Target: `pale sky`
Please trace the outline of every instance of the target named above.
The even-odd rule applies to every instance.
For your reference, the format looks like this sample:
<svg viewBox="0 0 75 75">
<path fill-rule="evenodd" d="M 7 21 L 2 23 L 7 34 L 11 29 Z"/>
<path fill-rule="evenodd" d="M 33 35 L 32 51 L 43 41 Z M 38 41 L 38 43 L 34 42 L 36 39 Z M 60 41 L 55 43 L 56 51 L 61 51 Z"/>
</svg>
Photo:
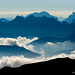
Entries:
<svg viewBox="0 0 75 75">
<path fill-rule="evenodd" d="M 16 15 L 20 15 L 27 16 L 25 15 L 29 14 L 33 12 L 34 12 L 38 11 L 36 12 L 43 11 L 47 11 L 52 15 L 54 15 L 60 17 L 60 16 L 63 17 L 68 17 L 68 15 L 72 13 L 74 10 L 75 12 L 75 0 L 0 0 L 0 17 L 15 17 Z"/>
</svg>

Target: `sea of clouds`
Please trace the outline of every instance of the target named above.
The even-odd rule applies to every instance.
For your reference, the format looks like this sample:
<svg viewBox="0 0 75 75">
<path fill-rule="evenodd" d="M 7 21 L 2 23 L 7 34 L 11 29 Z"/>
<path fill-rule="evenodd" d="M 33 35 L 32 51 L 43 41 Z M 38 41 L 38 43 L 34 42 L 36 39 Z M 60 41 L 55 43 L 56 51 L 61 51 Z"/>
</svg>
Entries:
<svg viewBox="0 0 75 75">
<path fill-rule="evenodd" d="M 26 45 L 36 40 L 38 40 L 38 37 L 35 37 L 31 39 L 27 39 L 29 38 L 19 36 L 18 38 L 0 38 L 0 45 L 12 45 L 10 46 L 15 45 L 16 45 L 20 47 L 23 47 L 31 51 L 34 51 L 34 46 L 32 45 Z"/>
<path fill-rule="evenodd" d="M 50 42 L 46 42 L 46 43 L 39 46 L 38 44 L 36 45 L 32 45 L 34 46 L 34 50 L 39 53 L 42 52 L 43 52 L 46 57 L 54 56 L 55 55 L 63 53 L 68 54 L 70 54 L 70 52 L 75 50 L 75 43 L 73 42 L 67 41 L 63 41 L 65 42 L 56 42 L 54 43 Z"/>
<path fill-rule="evenodd" d="M 63 58 L 68 57 L 72 59 L 75 59 L 75 50 L 73 54 L 73 52 L 70 54 L 69 55 L 64 53 L 52 56 L 53 57 L 45 57 L 43 56 L 35 58 L 27 58 L 22 55 L 20 56 L 9 56 L 11 57 L 5 56 L 7 57 L 3 56 L 0 60 L 0 69 L 6 66 L 13 67 L 19 67 L 25 64 L 29 64 L 34 63 L 46 61 L 58 58 Z"/>
<path fill-rule="evenodd" d="M 39 51 L 39 55 L 40 54 L 42 55 L 40 57 L 32 58 L 27 58 L 22 55 L 18 56 L 2 56 L 0 59 L 0 69 L 6 66 L 14 67 L 18 67 L 25 64 L 35 63 L 39 62 L 46 61 L 58 58 L 63 58 L 68 57 L 72 59 L 75 59 L 75 43 L 73 42 L 67 41 L 63 41 L 65 42 L 58 42 L 54 43 L 50 42 L 47 42 L 40 47 L 38 47 Z M 0 45 L 16 45 L 20 47 L 23 47 L 31 51 L 36 52 L 38 53 L 34 45 L 29 44 L 30 43 L 36 40 L 38 40 L 38 37 L 35 37 L 31 39 L 29 39 L 25 37 L 20 37 L 20 36 L 17 38 L 0 38 Z M 57 54 L 50 56 L 46 56 L 47 52 L 49 55 L 51 52 L 55 51 L 53 52 L 59 51 L 63 51 L 59 54 Z M 72 51 L 70 51 L 70 54 L 67 54 L 63 52 L 65 50 L 69 51 L 70 50 L 72 49 Z M 28 43 L 29 45 L 27 45 Z"/>
</svg>

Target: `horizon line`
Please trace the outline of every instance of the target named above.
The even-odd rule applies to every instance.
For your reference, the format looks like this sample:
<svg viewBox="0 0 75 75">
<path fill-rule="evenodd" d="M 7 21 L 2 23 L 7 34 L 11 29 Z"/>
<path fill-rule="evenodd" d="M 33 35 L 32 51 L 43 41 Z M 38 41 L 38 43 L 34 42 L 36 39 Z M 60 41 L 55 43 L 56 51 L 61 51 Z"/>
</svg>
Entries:
<svg viewBox="0 0 75 75">
<path fill-rule="evenodd" d="M 8 18 L 6 17 L 10 18 L 9 17 L 15 18 L 15 16 L 20 15 L 24 16 L 24 17 L 28 15 L 29 14 L 31 14 L 36 12 L 39 13 L 44 11 L 1 11 L 0 14 L 0 18 Z M 75 11 L 45 11 L 47 12 L 51 15 L 58 17 L 61 17 L 66 18 L 74 12 L 75 12 Z"/>
</svg>

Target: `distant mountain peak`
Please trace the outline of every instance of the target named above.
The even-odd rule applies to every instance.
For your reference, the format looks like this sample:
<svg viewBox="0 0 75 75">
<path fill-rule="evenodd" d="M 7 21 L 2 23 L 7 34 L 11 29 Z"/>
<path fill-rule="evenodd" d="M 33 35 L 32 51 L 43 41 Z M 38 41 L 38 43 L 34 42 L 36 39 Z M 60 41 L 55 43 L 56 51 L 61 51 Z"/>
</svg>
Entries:
<svg viewBox="0 0 75 75">
<path fill-rule="evenodd" d="M 39 13 L 48 14 L 50 15 L 48 12 L 44 11 L 43 11 Z"/>
<path fill-rule="evenodd" d="M 36 17 L 39 17 L 39 16 L 47 16 L 48 17 L 48 16 L 52 16 L 47 12 L 46 11 L 43 11 L 38 13 L 38 12 L 33 13 L 33 15 L 35 15 Z M 36 16 L 37 15 L 37 16 Z"/>
<path fill-rule="evenodd" d="M 30 20 L 37 18 L 35 16 L 31 14 L 31 15 L 26 18 L 27 19 L 32 19 Z"/>
<path fill-rule="evenodd" d="M 12 20 L 23 20 L 26 19 L 22 16 L 18 16 L 18 15 Z"/>
<path fill-rule="evenodd" d="M 65 21 L 69 22 L 67 23 L 72 23 L 72 22 L 75 18 L 75 12 L 74 12 L 70 15 L 69 16 Z"/>
<path fill-rule="evenodd" d="M 32 18 L 36 17 L 34 15 L 30 15 L 29 17 L 34 17 Z"/>
<path fill-rule="evenodd" d="M 5 18 L 0 18 L 1 21 L 4 22 L 8 22 L 10 21 Z"/>
<path fill-rule="evenodd" d="M 45 14 L 49 14 L 50 15 L 48 12 L 44 11 L 40 12 L 35 12 L 31 14 L 41 14 L 39 13 Z"/>
<path fill-rule="evenodd" d="M 30 17 L 28 16 L 32 15 L 36 17 L 41 17 L 45 16 L 51 18 L 56 18 L 54 19 L 58 20 L 58 18 L 49 14 L 48 12 L 44 11 L 40 12 L 35 12 L 26 16 L 25 18 Z"/>
<path fill-rule="evenodd" d="M 23 18 L 25 17 L 21 16 L 18 15 L 14 18 Z"/>
<path fill-rule="evenodd" d="M 39 12 L 42 13 L 49 13 L 45 11 L 41 11 L 43 12 Z"/>
<path fill-rule="evenodd" d="M 74 15 L 75 15 L 75 12 L 71 13 Z"/>
</svg>

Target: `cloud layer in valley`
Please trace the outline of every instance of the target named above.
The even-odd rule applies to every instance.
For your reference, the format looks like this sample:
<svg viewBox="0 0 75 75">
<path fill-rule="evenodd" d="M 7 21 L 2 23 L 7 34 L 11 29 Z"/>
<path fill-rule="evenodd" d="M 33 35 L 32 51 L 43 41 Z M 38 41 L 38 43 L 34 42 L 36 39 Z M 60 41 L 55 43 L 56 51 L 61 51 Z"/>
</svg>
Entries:
<svg viewBox="0 0 75 75">
<path fill-rule="evenodd" d="M 55 42 L 57 43 L 48 42 L 44 44 L 40 45 L 41 44 L 36 45 L 32 45 L 34 46 L 34 50 L 39 53 L 42 52 L 43 52 L 43 53 L 47 58 L 47 56 L 51 56 L 56 55 L 62 53 L 70 54 L 71 51 L 75 50 L 75 43 L 73 42 L 67 41 L 63 41 L 65 42 Z"/>
<path fill-rule="evenodd" d="M 20 37 L 20 36 L 17 38 L 0 38 L 0 45 L 12 45 L 10 46 L 15 45 L 16 45 L 20 47 L 23 47 L 29 50 L 34 51 L 34 46 L 32 45 L 26 45 L 32 42 L 33 41 L 37 40 L 39 38 L 35 37 L 31 39 L 27 39 L 26 37 Z"/>
<path fill-rule="evenodd" d="M 55 42 L 57 43 L 48 42 L 43 46 L 48 47 L 54 50 L 59 50 L 57 51 L 61 50 L 59 51 L 64 50 L 68 50 L 75 49 L 75 43 L 73 42 L 67 41 L 63 41 L 65 42 Z"/>
<path fill-rule="evenodd" d="M 27 58 L 22 55 L 20 56 L 9 56 L 11 57 L 5 56 L 7 57 L 3 56 L 1 59 L 0 57 L 0 69 L 6 66 L 13 67 L 19 67 L 25 64 L 35 63 L 39 62 L 46 61 L 58 58 L 63 58 L 68 57 L 72 59 L 75 59 L 75 52 L 70 53 L 72 54 L 66 54 L 64 53 L 52 56 L 53 57 L 45 57 L 43 56 L 35 58 Z"/>
<path fill-rule="evenodd" d="M 72 59 L 75 59 L 75 43 L 69 41 L 59 42 L 53 43 L 51 42 L 47 42 L 39 47 L 38 44 L 36 48 L 36 46 L 29 44 L 31 45 L 26 45 L 36 40 L 39 40 L 37 39 L 39 38 L 35 37 L 31 39 L 27 39 L 26 37 L 20 37 L 20 36 L 17 38 L 0 38 L 0 45 L 16 45 L 20 47 L 23 47 L 31 51 L 37 52 L 38 54 L 38 51 L 39 49 L 39 52 L 41 55 L 40 57 L 32 58 L 27 58 L 22 55 L 18 56 L 2 56 L 0 59 L 0 68 L 2 68 L 6 66 L 13 67 L 18 67 L 25 64 L 35 63 L 39 62 L 46 61 L 58 58 L 63 58 L 68 57 Z M 65 51 L 69 51 L 70 53 L 69 54 L 65 53 Z M 54 53 L 56 54 L 54 54 L 51 56 L 49 56 L 50 54 Z M 57 51 L 59 53 L 56 53 Z M 36 49 L 37 49 L 38 49 L 37 51 Z M 49 55 L 47 56 L 45 55 Z"/>
</svg>

